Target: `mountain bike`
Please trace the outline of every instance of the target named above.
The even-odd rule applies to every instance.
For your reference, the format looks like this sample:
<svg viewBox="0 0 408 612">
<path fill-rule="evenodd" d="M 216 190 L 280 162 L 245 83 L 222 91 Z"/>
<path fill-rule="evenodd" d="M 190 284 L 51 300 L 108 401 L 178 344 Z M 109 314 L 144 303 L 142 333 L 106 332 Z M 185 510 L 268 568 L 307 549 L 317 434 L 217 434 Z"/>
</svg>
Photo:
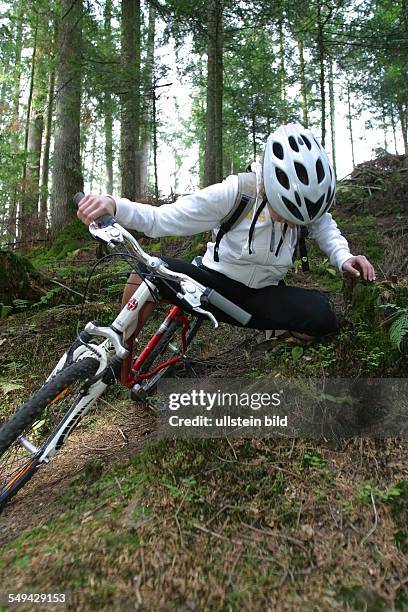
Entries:
<svg viewBox="0 0 408 612">
<path fill-rule="evenodd" d="M 211 288 L 204 286 L 188 276 L 171 270 L 166 262 L 156 256 L 151 256 L 143 250 L 136 238 L 109 215 L 105 215 L 88 226 L 92 237 L 106 245 L 112 254 L 126 260 L 143 280 L 111 324 L 103 326 L 96 321 L 89 321 L 72 344 L 60 359 L 42 386 L 10 417 L 0 426 L 0 510 L 26 484 L 37 471 L 44 468 L 60 450 L 71 433 L 106 389 L 117 382 L 123 363 L 127 364 L 125 374 L 126 385 L 131 391 L 131 397 L 136 400 L 146 400 L 153 392 L 160 379 L 171 374 L 175 367 L 186 361 L 188 350 L 203 321 L 208 318 L 216 329 L 218 322 L 211 309 L 221 310 L 242 325 L 246 325 L 252 316 Z M 172 305 L 164 320 L 144 347 L 140 348 L 136 334 L 139 314 L 147 301 L 161 301 L 161 290 L 164 285 L 173 292 L 176 304 Z M 77 194 L 74 199 L 77 205 L 85 194 Z"/>
</svg>

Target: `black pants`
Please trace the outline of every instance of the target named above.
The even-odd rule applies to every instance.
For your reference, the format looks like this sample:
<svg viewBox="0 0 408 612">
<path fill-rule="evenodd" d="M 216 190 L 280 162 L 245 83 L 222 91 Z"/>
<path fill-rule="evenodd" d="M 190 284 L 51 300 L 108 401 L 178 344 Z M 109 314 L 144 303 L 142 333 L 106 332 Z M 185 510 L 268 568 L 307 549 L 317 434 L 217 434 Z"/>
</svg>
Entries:
<svg viewBox="0 0 408 612">
<path fill-rule="evenodd" d="M 185 273 L 205 286 L 214 289 L 250 313 L 252 317 L 247 327 L 258 329 L 282 329 L 301 332 L 316 336 L 335 332 L 339 327 L 329 299 L 322 291 L 287 286 L 283 284 L 269 286 L 259 289 L 250 288 L 243 284 L 224 275 L 203 266 L 198 267 L 188 262 L 163 255 L 162 259 L 169 265 L 170 269 L 181 273 Z M 218 321 L 240 326 L 236 321 L 218 309 L 213 307 L 209 308 L 214 314 Z M 175 304 L 179 303 L 174 293 L 165 285 L 160 283 L 160 292 L 163 297 Z"/>
</svg>

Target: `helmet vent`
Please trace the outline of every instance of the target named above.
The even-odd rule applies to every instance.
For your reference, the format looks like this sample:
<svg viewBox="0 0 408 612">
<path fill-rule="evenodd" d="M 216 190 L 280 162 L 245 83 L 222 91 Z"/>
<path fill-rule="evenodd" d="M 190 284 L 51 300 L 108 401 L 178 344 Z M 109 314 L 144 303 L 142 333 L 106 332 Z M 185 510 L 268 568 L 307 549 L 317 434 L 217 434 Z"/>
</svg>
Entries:
<svg viewBox="0 0 408 612">
<path fill-rule="evenodd" d="M 308 149 L 311 150 L 311 144 L 309 139 L 304 135 L 302 135 L 302 137 Z"/>
<path fill-rule="evenodd" d="M 294 137 L 293 136 L 289 136 L 289 143 L 291 147 L 295 152 L 299 152 L 299 147 Z"/>
<path fill-rule="evenodd" d="M 290 189 L 290 186 L 288 177 L 285 172 L 281 169 L 277 167 L 275 167 L 275 171 L 277 179 L 281 186 L 288 190 Z"/>
<path fill-rule="evenodd" d="M 331 198 L 331 187 L 329 187 L 328 190 L 327 194 L 326 203 L 328 203 Z"/>
<path fill-rule="evenodd" d="M 294 162 L 296 172 L 297 176 L 302 183 L 306 185 L 309 185 L 309 179 L 307 171 L 304 165 L 299 163 L 300 162 Z"/>
<path fill-rule="evenodd" d="M 318 147 L 321 149 L 321 145 L 320 144 L 315 137 L 314 140 Z"/>
<path fill-rule="evenodd" d="M 319 158 L 316 163 L 316 172 L 319 184 L 320 183 L 321 183 L 325 177 L 325 173 L 321 159 Z"/>
<path fill-rule="evenodd" d="M 300 208 L 301 206 L 301 199 L 297 191 L 293 192 L 295 193 L 295 198 L 297 203 Z"/>
<path fill-rule="evenodd" d="M 325 199 L 325 195 L 324 194 L 315 202 L 310 201 L 308 198 L 305 198 L 305 201 L 308 213 L 310 219 L 313 219 L 319 213 Z"/>
<path fill-rule="evenodd" d="M 304 218 L 299 210 L 289 199 L 284 196 L 282 196 L 282 200 L 285 205 L 292 215 L 294 216 L 301 221 L 304 222 Z"/>
<path fill-rule="evenodd" d="M 330 165 L 329 164 L 329 169 L 331 178 L 333 178 L 333 173 Z"/>
<path fill-rule="evenodd" d="M 283 148 L 281 144 L 277 142 L 274 142 L 272 149 L 274 154 L 278 159 L 283 160 L 284 156 L 284 153 Z"/>
</svg>

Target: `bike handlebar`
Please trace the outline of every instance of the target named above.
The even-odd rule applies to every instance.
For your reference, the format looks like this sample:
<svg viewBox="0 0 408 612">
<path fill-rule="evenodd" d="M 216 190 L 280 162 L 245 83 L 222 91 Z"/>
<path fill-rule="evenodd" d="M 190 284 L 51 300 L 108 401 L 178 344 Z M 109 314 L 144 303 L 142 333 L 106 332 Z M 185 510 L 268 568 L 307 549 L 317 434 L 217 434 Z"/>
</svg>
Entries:
<svg viewBox="0 0 408 612">
<path fill-rule="evenodd" d="M 209 291 L 206 291 L 202 297 L 201 302 L 204 305 L 209 304 L 217 308 L 233 318 L 244 326 L 248 324 L 252 316 L 252 315 L 233 302 L 226 298 L 215 290 L 210 288 Z"/>
<path fill-rule="evenodd" d="M 108 214 L 105 214 L 98 218 L 97 221 L 101 226 L 101 227 L 105 227 L 112 224 L 115 220 L 113 216 Z M 85 196 L 86 195 L 82 192 L 77 192 L 74 197 L 73 200 L 77 207 L 78 207 L 81 201 Z"/>
<path fill-rule="evenodd" d="M 189 295 L 183 295 L 184 299 L 192 308 L 198 312 L 204 313 L 205 312 L 199 306 L 209 304 L 224 312 L 243 325 L 247 325 L 252 315 L 213 289 L 207 288 L 187 275 L 182 273 L 175 272 L 168 268 L 167 264 L 157 257 L 153 257 L 147 254 L 141 247 L 136 239 L 124 228 L 119 224 L 113 216 L 105 214 L 89 225 L 89 229 L 93 237 L 108 243 L 111 246 L 117 242 L 122 242 L 125 237 L 131 245 L 137 258 L 157 274 L 169 280 L 176 280 L 187 285 L 192 283 L 201 294 L 199 300 L 194 291 L 194 297 L 189 290 Z M 73 199 L 77 207 L 85 195 L 81 192 L 78 192 Z M 210 313 L 206 313 L 213 320 L 216 324 L 215 318 Z"/>
</svg>

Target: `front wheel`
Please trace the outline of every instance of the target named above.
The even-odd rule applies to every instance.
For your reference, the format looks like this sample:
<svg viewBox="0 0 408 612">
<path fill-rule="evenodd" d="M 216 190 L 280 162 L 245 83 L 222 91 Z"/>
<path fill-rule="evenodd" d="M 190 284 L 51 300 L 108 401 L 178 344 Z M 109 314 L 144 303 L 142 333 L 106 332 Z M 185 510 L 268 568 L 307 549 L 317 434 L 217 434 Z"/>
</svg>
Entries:
<svg viewBox="0 0 408 612">
<path fill-rule="evenodd" d="M 91 358 L 86 358 L 68 366 L 59 372 L 30 397 L 28 401 L 20 407 L 18 411 L 2 424 L 0 428 L 0 510 L 33 475 L 40 465 L 40 458 L 45 446 L 58 424 L 67 417 L 82 398 L 86 395 L 99 364 L 98 360 Z M 79 418 L 74 424 L 78 424 Z"/>
</svg>

